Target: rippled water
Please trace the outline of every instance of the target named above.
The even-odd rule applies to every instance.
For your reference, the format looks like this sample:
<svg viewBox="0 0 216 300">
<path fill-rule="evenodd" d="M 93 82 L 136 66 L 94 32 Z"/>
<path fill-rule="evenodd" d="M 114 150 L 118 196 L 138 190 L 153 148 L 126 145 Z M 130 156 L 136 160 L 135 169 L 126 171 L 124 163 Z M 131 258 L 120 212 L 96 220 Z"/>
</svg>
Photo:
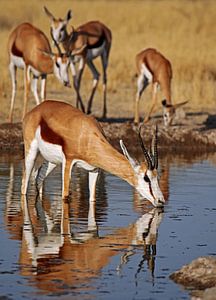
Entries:
<svg viewBox="0 0 216 300">
<path fill-rule="evenodd" d="M 215 240 L 216 230 L 216 172 L 215 157 L 211 156 L 192 160 L 177 157 L 165 158 L 160 162 L 161 187 L 167 200 L 164 210 L 156 209 L 143 199 L 125 182 L 111 175 L 102 172 L 97 187 L 96 203 L 89 204 L 88 200 L 87 179 L 87 174 L 80 169 L 76 169 L 73 175 L 72 193 L 69 203 L 61 203 L 61 177 L 60 168 L 53 172 L 46 181 L 42 202 L 35 199 L 34 184 L 31 185 L 27 199 L 20 197 L 20 190 L 22 171 L 22 160 L 16 157 L 0 159 L 0 233 L 1 237 L 0 256 L 0 297 L 11 299 L 49 299 L 51 295 L 53 299 L 173 299 L 189 299 L 188 293 L 169 279 L 169 275 L 181 266 L 202 255 L 216 255 L 216 244 Z"/>
</svg>

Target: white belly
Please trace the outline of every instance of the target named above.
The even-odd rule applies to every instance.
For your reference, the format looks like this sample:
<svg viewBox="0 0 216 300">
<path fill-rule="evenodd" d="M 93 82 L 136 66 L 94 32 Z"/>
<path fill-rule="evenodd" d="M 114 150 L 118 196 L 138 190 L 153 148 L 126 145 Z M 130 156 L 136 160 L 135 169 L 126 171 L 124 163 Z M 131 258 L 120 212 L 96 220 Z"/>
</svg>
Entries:
<svg viewBox="0 0 216 300">
<path fill-rule="evenodd" d="M 38 143 L 38 147 L 41 154 L 44 158 L 46 160 L 55 164 L 61 164 L 64 158 L 64 154 L 62 150 L 62 146 L 55 144 L 49 143 L 43 140 L 41 136 L 40 129 L 40 127 L 38 127 L 38 129 L 36 131 L 36 138 Z"/>
<path fill-rule="evenodd" d="M 10 55 L 11 57 L 11 63 L 12 61 L 14 65 L 18 68 L 24 69 L 25 65 L 25 63 L 22 57 L 16 56 L 12 54 Z"/>
<path fill-rule="evenodd" d="M 105 46 L 105 41 L 100 47 L 96 48 L 89 49 L 87 53 L 87 59 L 90 59 L 91 60 L 99 56 L 103 53 Z"/>
</svg>

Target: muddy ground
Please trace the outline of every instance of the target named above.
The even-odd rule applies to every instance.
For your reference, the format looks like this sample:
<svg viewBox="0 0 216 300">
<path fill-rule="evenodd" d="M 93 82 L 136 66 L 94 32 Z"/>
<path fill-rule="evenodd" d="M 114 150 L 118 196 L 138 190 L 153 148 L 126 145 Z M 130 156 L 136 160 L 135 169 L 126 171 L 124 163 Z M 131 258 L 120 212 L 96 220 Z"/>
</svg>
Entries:
<svg viewBox="0 0 216 300">
<path fill-rule="evenodd" d="M 203 113 L 189 113 L 180 120 L 176 119 L 173 125 L 168 128 L 165 128 L 161 116 L 152 118 L 148 124 L 143 127 L 142 131 L 142 135 L 146 144 L 148 145 L 151 139 L 155 122 L 158 124 L 158 140 L 159 138 L 158 146 L 161 153 L 176 153 L 180 154 L 184 152 L 216 152 L 216 115 L 202 112 Z M 132 151 L 137 152 L 140 148 L 137 136 L 137 130 L 138 126 L 135 126 L 132 119 L 125 119 L 127 118 L 117 119 L 106 119 L 105 120 L 99 119 L 105 134 L 113 146 L 119 149 L 119 139 L 123 139 L 128 148 Z M 0 124 L 0 153 L 12 153 L 23 152 L 22 124 L 18 123 L 11 124 L 7 123 Z"/>
</svg>

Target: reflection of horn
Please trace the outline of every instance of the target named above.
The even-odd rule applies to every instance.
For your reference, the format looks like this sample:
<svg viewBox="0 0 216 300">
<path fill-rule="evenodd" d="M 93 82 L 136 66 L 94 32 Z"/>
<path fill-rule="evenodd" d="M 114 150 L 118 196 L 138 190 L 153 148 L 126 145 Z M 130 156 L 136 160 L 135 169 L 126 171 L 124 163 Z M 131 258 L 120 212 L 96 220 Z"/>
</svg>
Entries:
<svg viewBox="0 0 216 300">
<path fill-rule="evenodd" d="M 153 168 L 152 162 L 147 150 L 144 145 L 141 135 L 141 127 L 140 125 L 138 132 L 139 141 L 144 155 L 148 166 L 149 167 L 147 168 L 152 170 Z"/>
<path fill-rule="evenodd" d="M 62 56 L 61 50 L 60 47 L 54 38 L 52 30 L 52 28 L 50 28 L 50 34 L 53 41 L 55 45 L 55 46 L 58 50 L 59 55 Z"/>
</svg>

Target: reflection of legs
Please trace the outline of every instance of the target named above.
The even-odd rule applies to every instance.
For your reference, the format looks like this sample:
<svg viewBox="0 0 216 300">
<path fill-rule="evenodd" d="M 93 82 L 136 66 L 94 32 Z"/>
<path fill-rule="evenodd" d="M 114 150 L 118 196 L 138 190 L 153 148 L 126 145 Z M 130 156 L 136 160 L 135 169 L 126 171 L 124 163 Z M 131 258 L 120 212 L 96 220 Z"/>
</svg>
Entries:
<svg viewBox="0 0 216 300">
<path fill-rule="evenodd" d="M 91 109 L 94 96 L 96 90 L 98 85 L 98 82 L 100 74 L 98 72 L 96 68 L 91 60 L 88 60 L 87 63 L 93 75 L 93 85 L 92 90 L 88 103 L 87 110 L 87 114 L 90 114 L 91 113 Z"/>
<path fill-rule="evenodd" d="M 154 84 L 153 82 L 152 89 L 152 106 L 149 112 L 145 118 L 144 122 L 145 122 L 149 121 L 150 117 L 150 116 L 155 108 L 157 99 L 157 92 L 158 84 L 156 81 Z"/>
<path fill-rule="evenodd" d="M 36 178 L 36 187 L 38 192 L 42 193 L 42 185 L 44 180 L 52 171 L 56 166 L 57 165 L 50 162 L 46 161 L 45 161 L 37 171 Z"/>
<path fill-rule="evenodd" d="M 22 183 L 21 193 L 24 194 L 28 193 L 27 192 L 27 189 L 30 176 L 36 159 L 38 151 L 38 146 L 36 141 L 33 141 L 30 146 L 26 144 L 25 145 L 25 166 L 23 174 Z"/>
<path fill-rule="evenodd" d="M 135 108 L 134 121 L 135 123 L 139 123 L 139 102 L 142 94 L 145 89 L 148 85 L 148 79 L 142 74 L 140 74 L 138 78 L 137 85 L 137 91 L 135 103 Z"/>
<path fill-rule="evenodd" d="M 8 120 L 9 118 L 9 122 L 12 122 L 12 118 L 14 106 L 15 99 L 16 93 L 16 85 L 17 87 L 16 78 L 16 73 L 17 67 L 11 62 L 10 62 L 9 66 L 10 76 L 11 74 L 12 86 L 12 93 L 10 109 L 9 115 Z"/>
<path fill-rule="evenodd" d="M 94 172 L 89 172 L 89 201 L 95 201 L 96 191 L 96 184 L 99 172 L 98 174 L 98 171 Z"/>
<path fill-rule="evenodd" d="M 72 160 L 70 160 L 64 159 L 62 165 L 62 198 L 64 199 L 68 197 L 69 195 L 69 189 L 71 174 L 72 164 Z"/>
</svg>

